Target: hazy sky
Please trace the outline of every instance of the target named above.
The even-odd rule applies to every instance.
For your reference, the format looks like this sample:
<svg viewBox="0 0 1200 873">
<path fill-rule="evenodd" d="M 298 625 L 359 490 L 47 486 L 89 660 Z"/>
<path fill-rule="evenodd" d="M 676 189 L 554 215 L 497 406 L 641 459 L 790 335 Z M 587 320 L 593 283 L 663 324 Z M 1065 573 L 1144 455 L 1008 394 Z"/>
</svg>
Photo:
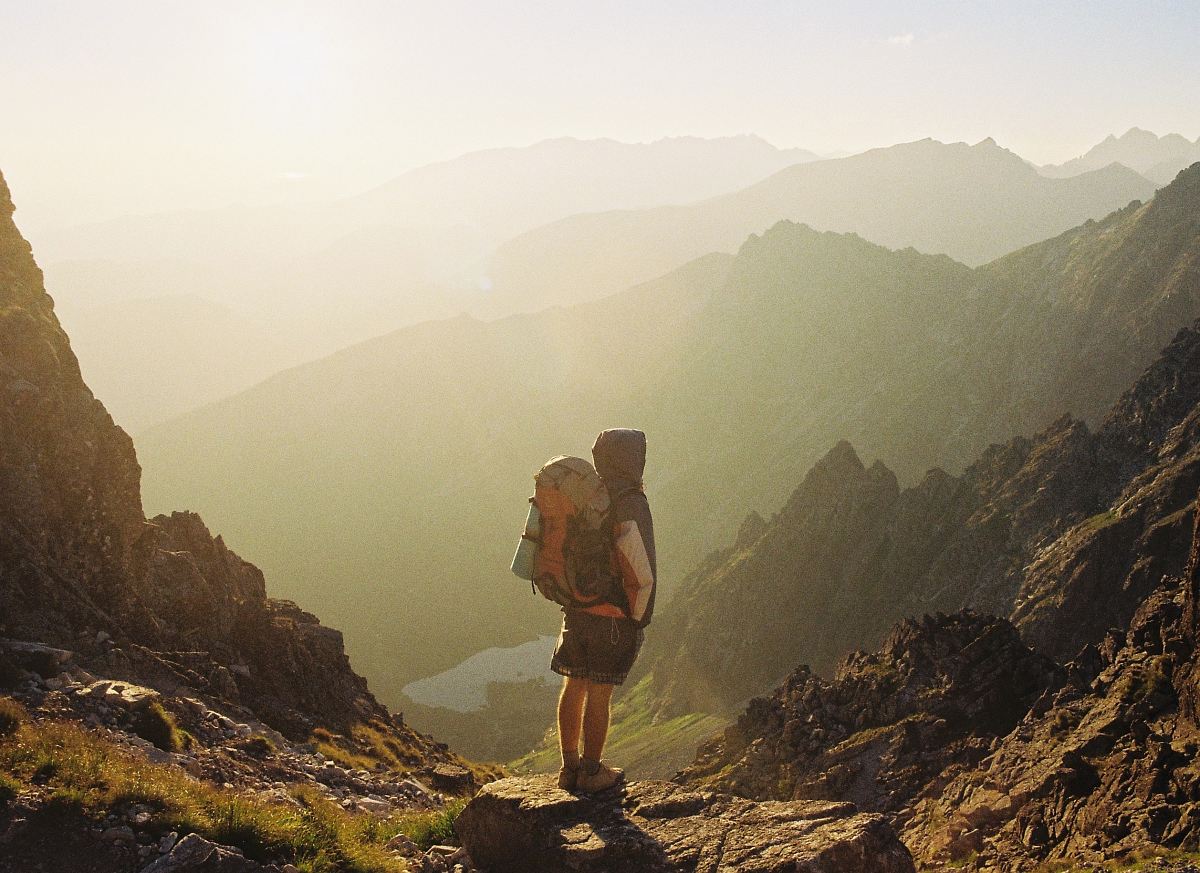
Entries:
<svg viewBox="0 0 1200 873">
<path fill-rule="evenodd" d="M 710 136 L 754 132 L 781 146 L 799 146 L 823 152 L 856 150 L 929 136 L 973 142 L 988 136 L 1036 162 L 1060 162 L 1131 126 L 1200 136 L 1200 2 L 871 2 L 573 0 L 262 2 L 146 0 L 0 0 L 0 160 L 27 226 L 81 220 L 125 213 L 357 190 L 375 185 L 411 167 L 478 148 L 522 144 L 561 135 L 643 141 L 683 134 Z"/>
</svg>

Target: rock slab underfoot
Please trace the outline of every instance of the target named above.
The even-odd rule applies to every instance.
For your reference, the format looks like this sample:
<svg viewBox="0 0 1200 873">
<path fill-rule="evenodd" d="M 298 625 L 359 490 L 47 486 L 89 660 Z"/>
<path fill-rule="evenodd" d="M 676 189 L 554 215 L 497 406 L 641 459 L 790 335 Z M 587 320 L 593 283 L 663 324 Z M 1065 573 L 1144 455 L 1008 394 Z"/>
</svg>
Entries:
<svg viewBox="0 0 1200 873">
<path fill-rule="evenodd" d="M 562 791 L 552 777 L 517 777 L 488 784 L 468 803 L 455 827 L 475 865 L 489 873 L 512 873 L 536 870 L 545 873 L 791 873 L 914 873 L 912 858 L 882 815 L 859 813 L 852 804 L 820 801 L 751 801 L 719 793 L 689 789 L 673 783 L 653 781 L 633 782 L 591 798 Z"/>
</svg>

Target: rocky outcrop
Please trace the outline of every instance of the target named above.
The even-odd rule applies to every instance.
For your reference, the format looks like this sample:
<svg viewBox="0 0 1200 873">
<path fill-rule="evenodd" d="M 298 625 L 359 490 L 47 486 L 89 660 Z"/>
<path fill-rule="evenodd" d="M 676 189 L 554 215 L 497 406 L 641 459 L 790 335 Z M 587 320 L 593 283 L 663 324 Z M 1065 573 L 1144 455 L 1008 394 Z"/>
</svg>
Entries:
<svg viewBox="0 0 1200 873">
<path fill-rule="evenodd" d="M 577 796 L 560 790 L 549 776 L 500 780 L 484 787 L 464 809 L 455 826 L 475 864 L 494 873 L 567 873 L 701 873 L 861 873 L 911 873 L 911 858 L 882 816 L 857 813 L 851 804 L 820 802 L 754 802 L 662 782 L 635 782 L 595 797 Z"/>
<path fill-rule="evenodd" d="M 864 811 L 887 812 L 900 822 L 912 801 L 951 766 L 971 766 L 986 757 L 994 740 L 1010 732 L 1039 697 L 1065 683 L 1065 671 L 1028 648 L 1007 621 L 965 612 L 902 622 L 877 653 L 855 653 L 840 665 L 832 681 L 825 681 L 805 667 L 796 670 L 770 697 L 754 699 L 735 724 L 700 749 L 695 763 L 681 774 L 682 781 L 722 789 L 753 798 L 788 798 L 850 801 Z"/>
<path fill-rule="evenodd" d="M 914 805 L 902 836 L 925 869 L 961 866 L 967 858 L 979 870 L 1027 870 L 1047 861 L 1100 862 L 1129 857 L 1136 853 L 1194 845 L 1200 834 L 1200 768 L 1196 764 L 1197 738 L 1195 727 L 1180 709 L 1180 698 L 1193 689 L 1190 678 L 1198 654 L 1183 632 L 1184 591 L 1177 577 L 1157 591 L 1141 605 L 1127 631 L 1115 632 L 1075 668 L 1083 674 L 1100 671 L 1084 689 L 1072 683 L 1040 703 L 976 766 L 950 771 L 943 784 L 933 785 Z"/>
<path fill-rule="evenodd" d="M 190 834 L 178 842 L 169 853 L 158 859 L 144 869 L 141 873 L 252 873 L 263 870 L 262 866 L 246 858 L 238 850 L 211 842 L 195 834 Z"/>
</svg>

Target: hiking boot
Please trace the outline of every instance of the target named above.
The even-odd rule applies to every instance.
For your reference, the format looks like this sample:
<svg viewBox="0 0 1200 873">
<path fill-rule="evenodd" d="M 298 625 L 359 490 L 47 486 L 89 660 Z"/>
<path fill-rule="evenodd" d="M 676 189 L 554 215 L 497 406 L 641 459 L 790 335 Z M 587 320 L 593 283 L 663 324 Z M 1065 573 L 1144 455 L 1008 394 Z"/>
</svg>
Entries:
<svg viewBox="0 0 1200 873">
<path fill-rule="evenodd" d="M 558 787 L 564 791 L 573 792 L 576 790 L 579 772 L 579 768 L 563 766 L 560 770 L 558 776 Z"/>
<path fill-rule="evenodd" d="M 624 774 L 623 770 L 609 766 L 601 762 L 596 762 L 594 771 L 588 763 L 582 763 L 578 773 L 576 784 L 578 790 L 584 793 L 598 793 L 614 787 L 624 780 Z"/>
</svg>

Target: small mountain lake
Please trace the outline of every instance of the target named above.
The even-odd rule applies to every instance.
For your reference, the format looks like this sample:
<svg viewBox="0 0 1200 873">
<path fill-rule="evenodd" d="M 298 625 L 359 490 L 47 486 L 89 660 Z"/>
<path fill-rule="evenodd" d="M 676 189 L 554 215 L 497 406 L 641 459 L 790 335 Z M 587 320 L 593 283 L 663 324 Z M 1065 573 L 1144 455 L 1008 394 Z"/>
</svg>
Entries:
<svg viewBox="0 0 1200 873">
<path fill-rule="evenodd" d="M 492 647 L 476 653 L 455 666 L 441 673 L 412 682 L 401 689 L 405 695 L 419 704 L 449 708 L 461 712 L 471 712 L 482 708 L 486 702 L 487 684 L 494 682 L 509 682 L 518 683 L 538 678 L 556 684 L 561 680 L 548 668 L 557 638 L 553 635 L 543 635 L 534 640 L 509 648 Z"/>
</svg>

